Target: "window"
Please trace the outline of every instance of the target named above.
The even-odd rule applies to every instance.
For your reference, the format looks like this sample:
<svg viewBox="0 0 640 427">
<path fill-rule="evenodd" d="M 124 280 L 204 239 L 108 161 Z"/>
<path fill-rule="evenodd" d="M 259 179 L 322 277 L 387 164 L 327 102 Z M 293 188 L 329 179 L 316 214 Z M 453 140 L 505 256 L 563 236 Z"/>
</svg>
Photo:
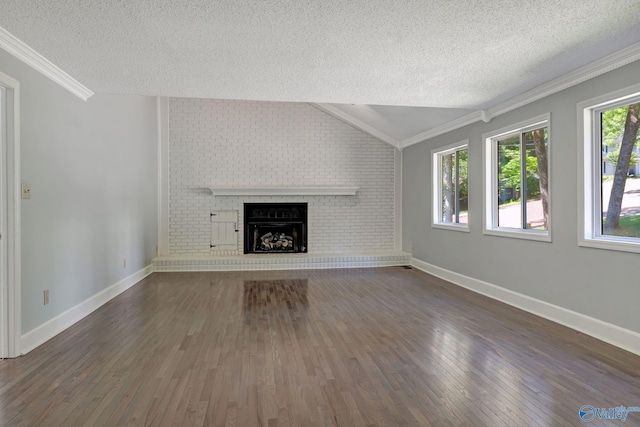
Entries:
<svg viewBox="0 0 640 427">
<path fill-rule="evenodd" d="M 432 151 L 433 189 L 432 187 L 433 203 L 432 226 L 438 228 L 447 228 L 468 232 L 468 141 L 464 141 Z"/>
<path fill-rule="evenodd" d="M 485 210 L 484 233 L 536 240 L 550 241 L 550 206 L 549 127 L 550 117 L 548 114 L 483 136 L 484 141 L 485 175 Z"/>
<path fill-rule="evenodd" d="M 636 252 L 640 252 L 640 167 L 639 163 L 640 127 L 640 84 L 636 86 L 601 97 L 578 105 L 579 129 L 579 151 L 582 155 L 582 160 L 579 164 L 582 176 L 580 182 L 582 187 L 578 193 L 582 196 L 580 218 L 581 222 L 580 245 Z"/>
</svg>

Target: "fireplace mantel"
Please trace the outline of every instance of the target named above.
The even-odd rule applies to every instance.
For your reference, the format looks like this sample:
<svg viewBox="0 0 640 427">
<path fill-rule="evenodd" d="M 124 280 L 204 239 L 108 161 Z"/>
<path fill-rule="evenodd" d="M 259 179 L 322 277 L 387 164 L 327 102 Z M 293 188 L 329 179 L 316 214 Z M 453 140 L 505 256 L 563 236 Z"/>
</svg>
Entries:
<svg viewBox="0 0 640 427">
<path fill-rule="evenodd" d="M 315 186 L 302 187 L 294 186 L 250 186 L 245 187 L 208 187 L 214 197 L 227 196 L 355 196 L 360 187 L 354 186 L 329 186 L 325 187 Z"/>
</svg>

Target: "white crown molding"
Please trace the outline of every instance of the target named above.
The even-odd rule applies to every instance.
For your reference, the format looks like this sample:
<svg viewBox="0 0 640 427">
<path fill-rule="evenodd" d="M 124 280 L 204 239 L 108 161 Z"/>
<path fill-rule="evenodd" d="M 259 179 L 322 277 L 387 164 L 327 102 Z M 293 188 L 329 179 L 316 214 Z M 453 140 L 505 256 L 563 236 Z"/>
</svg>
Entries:
<svg viewBox="0 0 640 427">
<path fill-rule="evenodd" d="M 400 150 L 400 141 L 390 136 L 368 124 L 329 104 L 311 103 L 311 105 L 344 122 L 368 134 L 389 144 L 395 148 Z"/>
<path fill-rule="evenodd" d="M 482 120 L 486 118 L 486 113 L 483 113 L 483 110 L 478 110 L 442 125 L 429 129 L 404 140 L 401 141 L 401 150 L 407 147 L 427 140 L 465 126 Z"/>
<path fill-rule="evenodd" d="M 571 72 L 506 101 L 489 108 L 490 115 L 494 117 L 508 112 L 586 81 L 636 61 L 640 59 L 640 43 L 636 43 L 630 46 Z"/>
<path fill-rule="evenodd" d="M 640 60 L 640 43 L 636 43 L 630 46 L 537 87 L 522 94 L 484 110 L 479 110 L 440 126 L 428 130 L 401 141 L 399 145 L 401 149 L 427 140 L 470 124 L 480 121 L 488 122 L 494 117 L 501 115 L 538 100 L 574 86 L 631 63 Z"/>
<path fill-rule="evenodd" d="M 22 61 L 83 100 L 87 101 L 94 93 L 74 79 L 69 75 L 23 42 L 4 29 L 0 27 L 0 48 Z"/>
</svg>

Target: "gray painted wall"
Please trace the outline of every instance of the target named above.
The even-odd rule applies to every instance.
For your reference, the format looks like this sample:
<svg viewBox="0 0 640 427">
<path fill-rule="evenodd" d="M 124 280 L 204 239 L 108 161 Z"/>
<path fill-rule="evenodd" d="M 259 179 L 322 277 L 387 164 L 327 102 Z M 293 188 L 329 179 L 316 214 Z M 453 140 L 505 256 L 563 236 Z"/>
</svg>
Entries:
<svg viewBox="0 0 640 427">
<path fill-rule="evenodd" d="M 638 267 L 640 256 L 633 253 L 578 247 L 577 212 L 577 103 L 637 83 L 640 75 L 640 62 L 636 62 L 493 119 L 490 123 L 478 123 L 459 129 L 405 149 L 403 155 L 403 250 L 413 253 L 415 258 L 470 277 L 482 280 L 640 333 L 640 279 Z M 551 113 L 551 139 L 552 243 L 482 235 L 482 134 L 549 112 Z M 431 150 L 469 138 L 470 233 L 430 228 L 431 200 Z"/>
<path fill-rule="evenodd" d="M 22 201 L 22 334 L 26 333 L 115 283 L 150 264 L 156 252 L 157 238 L 157 122 L 155 98 L 132 96 L 97 95 L 84 102 L 0 49 L 0 71 L 21 82 L 21 179 L 31 184 L 32 199 Z M 43 291 L 50 288 L 50 305 L 43 305 Z M 123 268 L 123 258 L 127 258 L 127 267 Z"/>
</svg>

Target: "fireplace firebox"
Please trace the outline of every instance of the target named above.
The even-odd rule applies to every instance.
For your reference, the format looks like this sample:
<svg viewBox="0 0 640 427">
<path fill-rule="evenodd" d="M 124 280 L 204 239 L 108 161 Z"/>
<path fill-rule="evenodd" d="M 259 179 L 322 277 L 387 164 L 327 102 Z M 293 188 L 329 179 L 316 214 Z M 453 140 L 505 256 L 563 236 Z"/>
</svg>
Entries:
<svg viewBox="0 0 640 427">
<path fill-rule="evenodd" d="M 244 203 L 244 253 L 307 253 L 307 203 Z"/>
</svg>

